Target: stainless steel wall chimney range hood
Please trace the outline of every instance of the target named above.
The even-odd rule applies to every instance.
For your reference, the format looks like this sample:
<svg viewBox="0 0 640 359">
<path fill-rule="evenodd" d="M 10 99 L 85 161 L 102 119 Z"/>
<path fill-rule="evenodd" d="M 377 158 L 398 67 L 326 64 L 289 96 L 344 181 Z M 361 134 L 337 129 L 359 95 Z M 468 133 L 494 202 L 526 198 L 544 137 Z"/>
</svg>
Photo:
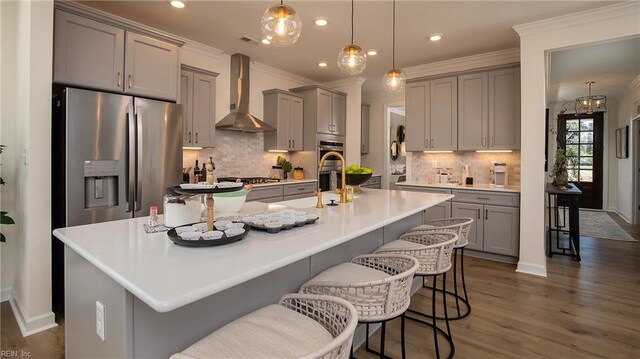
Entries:
<svg viewBox="0 0 640 359">
<path fill-rule="evenodd" d="M 230 107 L 231 112 L 216 124 L 216 128 L 222 130 L 228 130 L 246 132 L 272 132 L 277 130 L 249 113 L 250 79 L 249 75 L 250 67 L 250 60 L 248 56 L 237 53 L 231 56 L 230 91 L 230 98 L 231 102 Z"/>
</svg>

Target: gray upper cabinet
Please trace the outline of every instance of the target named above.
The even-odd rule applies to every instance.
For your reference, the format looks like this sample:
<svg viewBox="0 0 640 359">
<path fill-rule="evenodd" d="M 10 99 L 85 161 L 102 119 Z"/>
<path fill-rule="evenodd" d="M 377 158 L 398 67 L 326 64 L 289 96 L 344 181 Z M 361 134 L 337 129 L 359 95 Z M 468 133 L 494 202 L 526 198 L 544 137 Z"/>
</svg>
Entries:
<svg viewBox="0 0 640 359">
<path fill-rule="evenodd" d="M 173 101 L 177 100 L 179 78 L 178 73 L 178 42 L 170 42 L 176 40 L 163 35 L 154 33 L 149 36 L 129 31 L 126 23 L 92 14 L 82 14 L 88 17 L 78 15 L 56 8 L 55 13 L 54 46 L 54 82 L 69 85 Z M 56 6 L 72 6 L 57 3 Z"/>
<path fill-rule="evenodd" d="M 180 78 L 180 101 L 183 105 L 184 115 L 184 146 L 203 147 L 215 147 L 215 100 L 216 78 L 217 74 L 189 67 L 183 67 Z"/>
<path fill-rule="evenodd" d="M 331 92 L 325 90 L 319 89 L 317 92 L 317 133 L 331 134 L 333 130 L 332 121 L 333 112 L 332 111 L 332 96 Z"/>
<path fill-rule="evenodd" d="M 312 85 L 289 90 L 302 97 L 303 101 L 303 113 L 304 121 L 303 130 L 304 144 L 302 148 L 298 146 L 298 140 L 296 140 L 295 150 L 315 151 L 317 146 L 316 139 L 318 134 L 325 134 L 339 136 L 346 136 L 346 102 L 347 94 L 325 87 L 317 85 Z"/>
<path fill-rule="evenodd" d="M 370 106 L 364 103 L 361 107 L 361 154 L 369 154 L 369 128 Z"/>
<path fill-rule="evenodd" d="M 346 136 L 346 95 L 338 93 L 332 93 L 332 114 L 333 134 L 342 136 Z"/>
<path fill-rule="evenodd" d="M 497 150 L 520 149 L 520 68 L 516 67 L 500 70 L 492 71 L 488 73 L 489 83 L 489 140 L 489 148 Z"/>
<path fill-rule="evenodd" d="M 500 70 L 462 75 L 458 79 L 458 150 L 512 150 L 520 148 L 520 83 L 519 66 Z"/>
<path fill-rule="evenodd" d="M 304 149 L 303 130 L 303 123 L 304 103 L 303 99 L 300 95 L 286 91 L 277 89 L 263 91 L 264 97 L 264 121 L 278 130 L 275 132 L 269 132 L 265 133 L 264 148 L 266 150 L 299 151 Z"/>
<path fill-rule="evenodd" d="M 406 119 L 406 151 L 445 150 L 457 150 L 457 76 L 432 80 L 416 82 L 407 84 L 405 97 Z"/>
<path fill-rule="evenodd" d="M 431 90 L 430 99 L 431 103 L 430 134 L 430 150 L 457 150 L 457 77 L 449 77 L 431 81 Z"/>
<path fill-rule="evenodd" d="M 474 150 L 487 148 L 487 142 L 489 127 L 489 119 L 488 72 L 463 75 L 458 77 L 458 150 Z"/>
<path fill-rule="evenodd" d="M 125 93 L 130 94 L 170 100 L 175 100 L 177 97 L 177 87 L 178 53 L 177 46 L 146 36 L 130 32 L 126 32 L 126 52 L 125 68 L 126 76 Z"/>
<path fill-rule="evenodd" d="M 54 49 L 54 82 L 117 92 L 122 92 L 124 79 L 125 37 L 125 30 L 59 10 L 55 10 L 55 14 Z"/>
<path fill-rule="evenodd" d="M 430 145 L 428 129 L 428 125 L 430 116 L 430 101 L 426 100 L 430 98 L 430 85 L 429 81 L 420 81 L 422 82 L 407 83 L 405 93 L 405 104 L 406 118 L 405 116 L 406 130 L 405 147 L 407 151 L 421 151 L 428 150 Z"/>
</svg>

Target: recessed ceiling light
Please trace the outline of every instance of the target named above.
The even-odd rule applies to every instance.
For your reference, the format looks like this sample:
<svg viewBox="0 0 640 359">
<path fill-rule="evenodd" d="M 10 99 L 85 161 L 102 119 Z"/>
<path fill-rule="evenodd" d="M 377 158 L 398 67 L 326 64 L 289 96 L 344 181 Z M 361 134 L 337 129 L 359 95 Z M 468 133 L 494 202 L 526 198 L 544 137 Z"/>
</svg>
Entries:
<svg viewBox="0 0 640 359">
<path fill-rule="evenodd" d="M 261 43 L 265 45 L 270 45 L 271 43 L 271 41 L 267 38 L 265 38 L 261 40 Z"/>
<path fill-rule="evenodd" d="M 319 17 L 321 18 L 316 18 L 314 21 L 315 25 L 320 26 L 326 26 L 328 24 L 328 20 L 327 18 Z"/>
<path fill-rule="evenodd" d="M 435 42 L 436 41 L 440 41 L 442 39 L 444 35 L 441 33 L 435 33 L 431 35 L 430 36 L 430 40 Z"/>
<path fill-rule="evenodd" d="M 321 67 L 327 67 L 328 65 L 329 64 L 325 61 L 322 61 L 318 63 L 318 66 Z"/>
<path fill-rule="evenodd" d="M 369 56 L 376 56 L 378 54 L 378 50 L 374 49 L 372 49 L 367 52 L 368 57 Z"/>
<path fill-rule="evenodd" d="M 173 0 L 169 3 L 174 7 L 176 8 L 180 8 L 180 9 L 185 7 L 185 3 L 182 1 L 177 0 Z"/>
</svg>

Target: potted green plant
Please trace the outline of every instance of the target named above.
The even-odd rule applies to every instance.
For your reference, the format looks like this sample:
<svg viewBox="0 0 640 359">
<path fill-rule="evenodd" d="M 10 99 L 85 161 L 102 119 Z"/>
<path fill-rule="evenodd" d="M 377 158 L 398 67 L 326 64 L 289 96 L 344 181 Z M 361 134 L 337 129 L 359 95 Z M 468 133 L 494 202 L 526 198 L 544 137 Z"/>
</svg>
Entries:
<svg viewBox="0 0 640 359">
<path fill-rule="evenodd" d="M 4 211 L 0 210 L 0 225 L 8 225 L 15 224 L 15 221 L 9 216 L 7 211 Z M 6 238 L 4 234 L 0 231 L 0 242 L 6 242 Z M 6 147 L 5 145 L 0 145 L 0 155 Z M 1 176 L 0 179 L 0 185 L 5 185 L 5 182 Z"/>
<path fill-rule="evenodd" d="M 567 157 L 564 148 L 558 148 L 555 155 L 555 160 L 554 165 L 549 175 L 553 180 L 552 184 L 557 187 L 562 189 L 566 189 L 568 184 L 568 172 L 567 168 L 568 164 Z"/>
</svg>

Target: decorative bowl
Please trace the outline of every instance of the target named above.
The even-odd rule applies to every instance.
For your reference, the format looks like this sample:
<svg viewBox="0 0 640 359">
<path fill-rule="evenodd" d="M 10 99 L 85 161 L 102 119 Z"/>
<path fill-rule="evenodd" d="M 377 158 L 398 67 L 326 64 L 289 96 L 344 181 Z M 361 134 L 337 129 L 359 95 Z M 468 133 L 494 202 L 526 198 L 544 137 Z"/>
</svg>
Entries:
<svg viewBox="0 0 640 359">
<path fill-rule="evenodd" d="M 216 193 L 213 194 L 214 200 L 214 208 L 216 213 L 219 214 L 223 213 L 228 214 L 237 213 L 242 207 L 246 201 L 246 197 L 249 191 L 245 189 L 238 191 L 234 192 Z"/>
<path fill-rule="evenodd" d="M 346 184 L 349 185 L 354 186 L 358 186 L 364 183 L 372 177 L 372 173 L 368 173 L 370 174 L 346 174 Z"/>
</svg>

